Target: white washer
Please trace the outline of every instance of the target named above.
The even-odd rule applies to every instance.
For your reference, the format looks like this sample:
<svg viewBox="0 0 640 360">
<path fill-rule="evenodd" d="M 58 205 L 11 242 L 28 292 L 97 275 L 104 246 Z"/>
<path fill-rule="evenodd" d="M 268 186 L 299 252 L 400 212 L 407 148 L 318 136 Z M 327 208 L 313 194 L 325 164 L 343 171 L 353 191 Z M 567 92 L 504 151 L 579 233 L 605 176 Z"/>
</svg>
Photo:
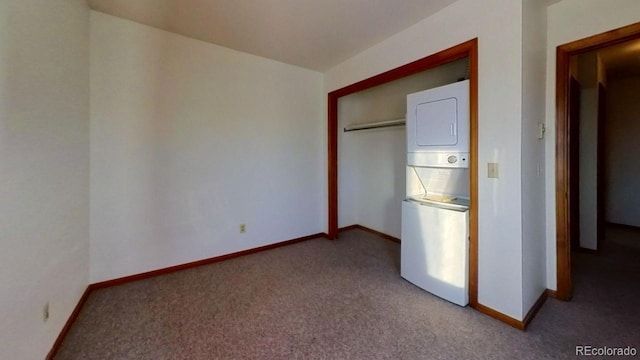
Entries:
<svg viewBox="0 0 640 360">
<path fill-rule="evenodd" d="M 468 302 L 468 223 L 469 219 L 468 206 L 452 203 L 425 202 L 408 199 L 402 205 L 401 250 L 401 276 L 417 286 L 444 299 L 461 306 L 466 306 Z"/>
</svg>

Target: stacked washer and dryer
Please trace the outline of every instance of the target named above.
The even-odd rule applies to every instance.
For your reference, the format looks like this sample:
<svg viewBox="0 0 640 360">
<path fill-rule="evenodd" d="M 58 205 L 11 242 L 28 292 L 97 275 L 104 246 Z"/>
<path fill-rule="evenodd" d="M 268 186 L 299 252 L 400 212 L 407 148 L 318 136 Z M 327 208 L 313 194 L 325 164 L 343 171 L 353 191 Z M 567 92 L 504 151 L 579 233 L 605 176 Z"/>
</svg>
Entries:
<svg viewBox="0 0 640 360">
<path fill-rule="evenodd" d="M 469 196 L 470 190 L 469 155 L 469 80 L 455 83 L 407 95 L 407 177 L 406 197 L 402 205 L 401 248 L 401 276 L 422 289 L 460 306 L 468 305 L 469 229 Z"/>
</svg>

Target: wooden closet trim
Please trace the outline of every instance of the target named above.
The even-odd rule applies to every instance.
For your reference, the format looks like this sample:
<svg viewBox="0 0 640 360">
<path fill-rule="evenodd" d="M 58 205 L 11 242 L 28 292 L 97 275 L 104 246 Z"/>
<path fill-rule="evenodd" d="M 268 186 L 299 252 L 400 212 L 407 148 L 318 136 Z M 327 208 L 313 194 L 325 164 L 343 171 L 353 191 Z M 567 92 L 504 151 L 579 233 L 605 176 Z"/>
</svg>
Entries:
<svg viewBox="0 0 640 360">
<path fill-rule="evenodd" d="M 469 58 L 470 104 L 470 197 L 469 282 L 469 301 L 471 306 L 477 307 L 478 248 L 477 244 L 478 222 L 478 163 L 477 159 L 478 119 L 478 42 L 476 38 L 399 67 L 328 93 L 328 239 L 334 239 L 338 237 L 338 153 L 337 145 L 338 129 L 338 98 L 424 71 L 452 61 L 467 57 Z"/>
</svg>

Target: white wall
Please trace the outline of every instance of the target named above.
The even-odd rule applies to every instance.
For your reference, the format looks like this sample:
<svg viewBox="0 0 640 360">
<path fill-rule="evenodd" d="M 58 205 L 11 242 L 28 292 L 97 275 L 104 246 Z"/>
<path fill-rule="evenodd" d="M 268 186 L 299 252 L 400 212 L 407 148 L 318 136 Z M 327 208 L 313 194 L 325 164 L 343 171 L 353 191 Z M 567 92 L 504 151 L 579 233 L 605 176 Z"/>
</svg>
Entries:
<svg viewBox="0 0 640 360">
<path fill-rule="evenodd" d="M 546 186 L 546 220 L 547 228 L 546 232 L 547 246 L 547 286 L 551 289 L 557 289 L 556 254 L 555 166 L 555 125 L 555 96 L 556 50 L 558 46 L 640 21 L 640 3 L 636 0 L 617 0 L 614 6 L 610 1 L 594 0 L 564 0 L 548 8 L 547 43 L 546 100 L 546 127 L 547 131 L 545 148 Z"/>
<path fill-rule="evenodd" d="M 522 237 L 521 170 L 522 30 L 522 2 L 507 0 L 460 0 L 443 10 L 329 70 L 325 75 L 325 88 L 331 91 L 435 53 L 474 38 L 479 37 L 479 150 L 478 155 L 479 173 L 479 289 L 478 298 L 480 303 L 518 319 L 523 318 L 522 297 Z M 488 179 L 486 172 L 488 162 L 500 163 L 500 179 Z"/>
<path fill-rule="evenodd" d="M 544 121 L 545 81 L 544 76 L 546 55 L 545 51 L 546 37 L 546 8 L 543 2 L 536 0 L 523 0 L 523 28 L 522 99 L 522 213 L 523 299 L 523 315 L 529 310 L 546 288 L 545 249 L 545 237 L 544 190 L 544 141 L 538 138 L 538 124 Z"/>
<path fill-rule="evenodd" d="M 608 82 L 606 135 L 605 159 L 607 168 L 605 181 L 607 192 L 605 208 L 605 219 L 609 222 L 640 227 L 640 195 L 638 191 L 638 185 L 640 181 L 640 164 L 637 160 L 640 156 L 640 105 L 637 98 L 640 91 L 640 76 L 620 78 L 609 78 Z"/>
<path fill-rule="evenodd" d="M 580 246 L 589 249 L 597 250 L 597 179 L 598 175 L 597 170 L 598 132 L 598 90 L 596 86 L 585 88 L 581 86 L 580 97 L 579 155 L 579 190 Z M 591 69 L 595 72 L 596 68 Z"/>
<path fill-rule="evenodd" d="M 47 0 L 0 1 L 0 249 L 0 359 L 43 359 L 49 351 L 60 331 L 88 285 L 89 268 L 89 47 L 88 8 L 84 0 L 51 1 Z M 50 301 L 50 318 L 43 322 L 43 305 Z"/>
<path fill-rule="evenodd" d="M 338 104 L 338 142 L 339 176 L 338 189 L 339 227 L 357 224 L 400 238 L 401 205 L 405 195 L 406 133 L 405 126 L 349 132 L 342 132 L 343 128 L 350 125 L 405 118 L 407 94 L 455 82 L 467 73 L 467 59 L 462 59 L 414 75 L 340 98 Z"/>
<path fill-rule="evenodd" d="M 597 179 L 598 123 L 598 65 L 597 52 L 587 52 L 589 53 L 573 56 L 577 59 L 576 70 L 574 76 L 580 85 L 579 132 L 578 138 L 579 146 L 579 225 L 580 229 L 579 236 L 579 243 L 580 247 L 597 250 L 597 196 L 598 192 Z"/>
<path fill-rule="evenodd" d="M 92 11 L 91 22 L 91 282 L 97 282 L 279 242 L 324 231 L 326 224 L 326 197 L 322 190 L 326 181 L 326 144 L 322 142 L 325 131 L 322 74 L 312 71 L 234 51 Z M 239 234 L 240 223 L 247 223 L 247 233 Z"/>
</svg>

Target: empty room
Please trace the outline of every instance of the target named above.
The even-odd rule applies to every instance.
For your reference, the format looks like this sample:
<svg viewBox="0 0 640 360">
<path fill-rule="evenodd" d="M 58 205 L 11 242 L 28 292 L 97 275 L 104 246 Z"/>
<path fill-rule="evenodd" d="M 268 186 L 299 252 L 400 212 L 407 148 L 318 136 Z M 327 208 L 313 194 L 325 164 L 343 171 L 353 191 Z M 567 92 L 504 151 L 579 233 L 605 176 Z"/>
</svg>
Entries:
<svg viewBox="0 0 640 360">
<path fill-rule="evenodd" d="M 631 0 L 211 0 L 0 0 L 0 330 L 0 359 L 568 359 L 601 356 L 636 357 L 640 343 L 640 260 L 640 199 L 632 181 L 636 176 L 632 135 L 639 126 L 633 92 L 640 64 L 640 48 L 634 45 L 640 38 L 640 2 Z M 590 104 L 600 105 L 590 113 L 580 111 Z"/>
</svg>

